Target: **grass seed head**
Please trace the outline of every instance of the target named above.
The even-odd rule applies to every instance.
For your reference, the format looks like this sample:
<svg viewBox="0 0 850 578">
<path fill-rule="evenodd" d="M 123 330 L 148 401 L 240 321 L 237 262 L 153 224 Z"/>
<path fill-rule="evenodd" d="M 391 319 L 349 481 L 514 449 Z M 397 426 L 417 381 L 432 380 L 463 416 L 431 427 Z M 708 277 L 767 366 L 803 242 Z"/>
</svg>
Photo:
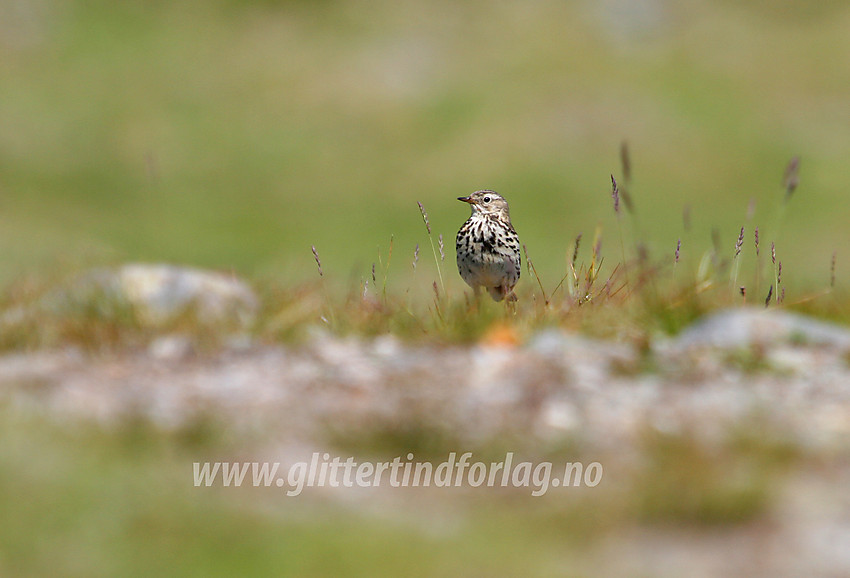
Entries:
<svg viewBox="0 0 850 578">
<path fill-rule="evenodd" d="M 427 230 L 427 233 L 430 235 L 432 231 L 427 213 L 424 208 L 421 202 L 417 201 L 417 203 Z"/>
<path fill-rule="evenodd" d="M 582 233 L 579 233 L 575 240 L 574 250 L 571 262 L 574 268 L 577 261 L 579 251 L 582 237 Z"/>
<path fill-rule="evenodd" d="M 619 215 L 620 210 L 619 207 L 620 202 L 619 189 L 615 178 L 612 173 L 611 177 L 612 185 L 612 198 L 613 200 L 615 213 Z"/>
<path fill-rule="evenodd" d="M 831 263 L 830 268 L 830 287 L 834 288 L 835 284 L 836 274 L 835 276 L 836 264 L 836 256 L 837 252 L 835 250 L 832 255 Z"/>
<path fill-rule="evenodd" d="M 740 233 L 736 242 L 735 247 L 735 256 L 736 258 L 740 255 L 744 240 L 745 228 L 741 227 Z"/>
<path fill-rule="evenodd" d="M 800 160 L 799 156 L 794 156 L 789 162 L 784 173 L 783 184 L 785 192 L 784 202 L 788 202 L 799 184 L 799 166 Z"/>
<path fill-rule="evenodd" d="M 316 245 L 312 245 L 311 247 L 314 258 L 317 264 L 318 270 L 320 277 L 323 277 L 323 271 L 322 266 L 319 255 L 315 246 Z"/>
</svg>

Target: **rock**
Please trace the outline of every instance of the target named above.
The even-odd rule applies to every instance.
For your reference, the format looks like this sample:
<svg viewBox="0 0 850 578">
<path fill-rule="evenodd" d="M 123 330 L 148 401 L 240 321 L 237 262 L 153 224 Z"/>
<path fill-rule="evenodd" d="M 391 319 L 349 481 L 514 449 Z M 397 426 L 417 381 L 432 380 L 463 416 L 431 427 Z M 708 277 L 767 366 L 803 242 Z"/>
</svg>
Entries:
<svg viewBox="0 0 850 578">
<path fill-rule="evenodd" d="M 163 264 L 128 264 L 115 269 L 100 269 L 82 276 L 69 288 L 56 291 L 47 298 L 44 304 L 50 310 L 61 313 L 71 307 L 94 307 L 100 313 L 106 315 L 120 313 L 121 309 L 130 308 L 138 321 L 152 327 L 163 326 L 188 316 L 202 325 L 243 330 L 253 324 L 260 302 L 249 286 L 233 276 L 215 272 Z"/>
<path fill-rule="evenodd" d="M 746 307 L 719 311 L 700 320 L 683 331 L 672 343 L 673 348 L 680 349 L 707 347 L 730 349 L 773 346 L 781 344 L 803 345 L 825 347 L 843 351 L 850 350 L 850 330 L 838 325 L 821 321 L 798 314 L 784 311 Z"/>
<path fill-rule="evenodd" d="M 236 350 L 250 347 L 252 342 L 250 335 L 259 307 L 259 300 L 248 285 L 231 275 L 169 265 L 131 264 L 112 269 L 102 268 L 86 272 L 24 303 L 0 312 L 0 343 L 8 347 L 52 347 L 82 342 L 90 346 L 106 344 L 118 335 L 130 335 L 130 341 L 146 336 L 167 337 L 162 341 L 153 343 L 151 353 L 157 358 L 183 358 L 186 354 L 185 342 L 207 337 L 222 338 L 229 348 Z M 184 335 L 176 340 L 168 336 Z"/>
<path fill-rule="evenodd" d="M 259 304 L 257 297 L 246 284 L 233 276 L 220 273 L 167 265 L 152 265 L 134 264 L 121 267 L 115 274 L 114 280 L 123 297 L 133 306 L 142 319 L 153 324 L 165 323 L 191 310 L 203 324 L 235 324 L 242 327 L 252 324 Z"/>
<path fill-rule="evenodd" d="M 151 357 L 158 360 L 178 360 L 188 358 L 193 352 L 194 348 L 192 340 L 188 336 L 171 334 L 160 337 L 153 340 L 148 348 Z"/>
</svg>

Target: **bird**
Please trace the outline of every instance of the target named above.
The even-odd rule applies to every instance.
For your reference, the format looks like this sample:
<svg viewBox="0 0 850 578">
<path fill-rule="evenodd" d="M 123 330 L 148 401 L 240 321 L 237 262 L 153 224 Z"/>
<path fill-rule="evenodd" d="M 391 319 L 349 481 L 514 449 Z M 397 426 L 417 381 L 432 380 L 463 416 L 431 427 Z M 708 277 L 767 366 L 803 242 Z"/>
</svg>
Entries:
<svg viewBox="0 0 850 578">
<path fill-rule="evenodd" d="M 457 198 L 471 206 L 471 217 L 461 226 L 456 238 L 457 265 L 460 276 L 474 290 L 477 298 L 481 287 L 484 287 L 493 299 L 498 302 L 506 298 L 510 301 L 516 301 L 516 296 L 513 290 L 520 277 L 521 267 L 520 246 L 518 236 L 511 223 L 508 202 L 499 194 L 491 190 L 479 190 L 467 196 Z"/>
</svg>

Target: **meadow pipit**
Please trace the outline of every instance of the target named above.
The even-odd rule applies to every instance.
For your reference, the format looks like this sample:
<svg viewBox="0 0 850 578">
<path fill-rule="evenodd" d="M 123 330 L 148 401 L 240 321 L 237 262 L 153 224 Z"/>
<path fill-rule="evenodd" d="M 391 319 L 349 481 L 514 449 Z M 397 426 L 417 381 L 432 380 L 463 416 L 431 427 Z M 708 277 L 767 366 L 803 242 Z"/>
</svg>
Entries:
<svg viewBox="0 0 850 578">
<path fill-rule="evenodd" d="M 484 287 L 495 301 L 500 301 L 507 296 L 510 301 L 517 300 L 513 290 L 520 276 L 521 262 L 519 240 L 510 220 L 508 203 L 502 196 L 492 190 L 481 190 L 457 199 L 470 204 L 471 216 L 460 229 L 456 238 L 457 263 L 459 272 L 464 281 L 474 289 L 477 297 L 480 287 Z"/>
</svg>

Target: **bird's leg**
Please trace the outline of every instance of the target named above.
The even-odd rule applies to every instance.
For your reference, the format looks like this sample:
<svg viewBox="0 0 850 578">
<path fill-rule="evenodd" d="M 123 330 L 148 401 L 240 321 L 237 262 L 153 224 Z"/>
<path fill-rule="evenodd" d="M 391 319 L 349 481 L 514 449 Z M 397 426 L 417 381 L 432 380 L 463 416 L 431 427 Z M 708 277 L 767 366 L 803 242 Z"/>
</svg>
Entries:
<svg viewBox="0 0 850 578">
<path fill-rule="evenodd" d="M 480 310 L 481 296 L 481 286 L 476 285 L 473 287 L 474 297 L 474 308 L 476 312 Z"/>
<path fill-rule="evenodd" d="M 511 288 L 508 288 L 506 284 L 502 284 L 501 291 L 504 297 L 505 309 L 507 316 L 514 316 L 516 313 L 516 306 L 517 296 Z"/>
</svg>

